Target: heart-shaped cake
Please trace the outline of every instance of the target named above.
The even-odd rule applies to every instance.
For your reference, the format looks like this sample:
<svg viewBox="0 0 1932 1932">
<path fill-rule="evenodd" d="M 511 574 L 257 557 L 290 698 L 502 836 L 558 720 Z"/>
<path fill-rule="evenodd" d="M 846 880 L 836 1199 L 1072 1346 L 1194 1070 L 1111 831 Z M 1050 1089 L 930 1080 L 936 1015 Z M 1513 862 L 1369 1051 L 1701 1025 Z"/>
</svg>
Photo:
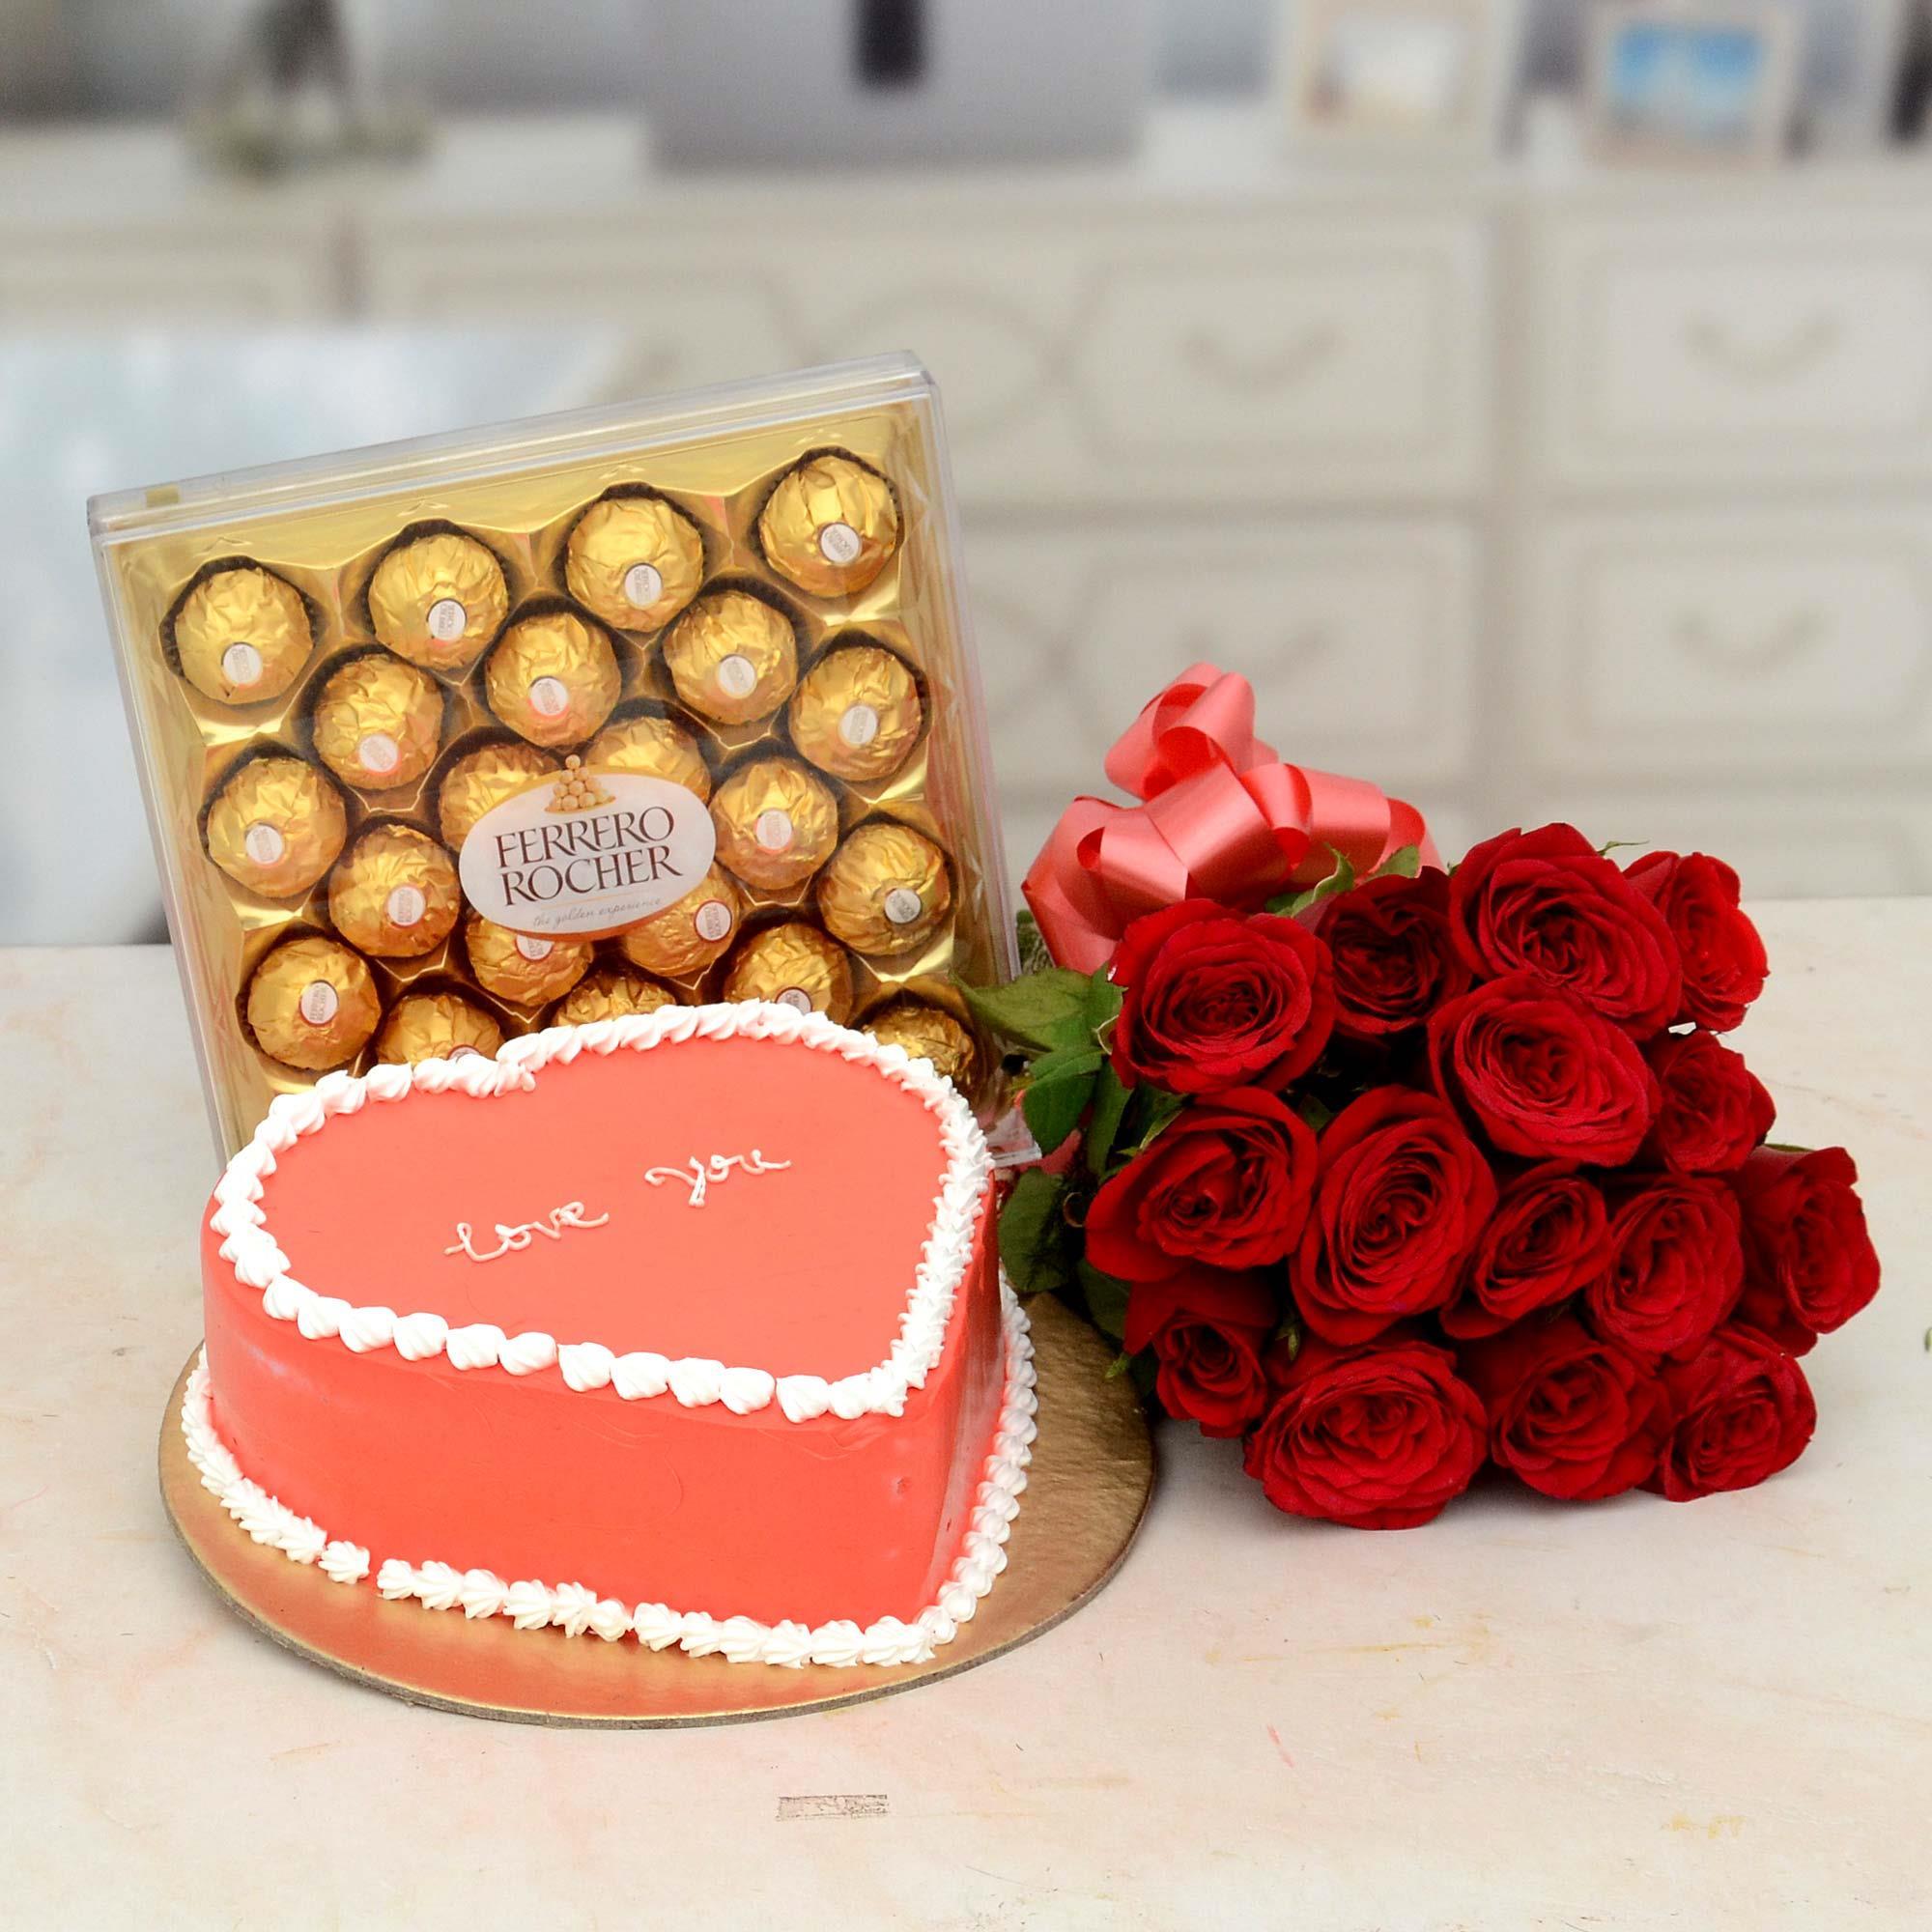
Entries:
<svg viewBox="0 0 1932 1932">
<path fill-rule="evenodd" d="M 467 1613 L 769 1662 L 902 1662 L 949 1639 L 998 1574 L 1033 1432 L 1032 1372 L 1023 1318 L 998 1278 L 990 1162 L 977 1122 L 951 1085 L 898 1048 L 781 1006 L 682 1008 L 515 1038 L 499 1054 L 332 1075 L 277 1102 L 219 1182 L 203 1231 L 207 1354 L 190 1378 L 182 1422 L 202 1479 L 251 1535 L 344 1582 Z"/>
</svg>

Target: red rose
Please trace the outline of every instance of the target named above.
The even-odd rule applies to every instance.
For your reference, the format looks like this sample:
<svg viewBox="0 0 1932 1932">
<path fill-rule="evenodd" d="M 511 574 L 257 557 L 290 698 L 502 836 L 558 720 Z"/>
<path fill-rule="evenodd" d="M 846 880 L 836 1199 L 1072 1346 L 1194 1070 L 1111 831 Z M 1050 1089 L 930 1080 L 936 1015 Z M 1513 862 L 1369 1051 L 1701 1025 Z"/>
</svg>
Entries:
<svg viewBox="0 0 1932 1932">
<path fill-rule="evenodd" d="M 1495 1209 L 1464 1265 L 1460 1294 L 1440 1315 L 1444 1330 L 1459 1339 L 1492 1335 L 1532 1311 L 1559 1303 L 1599 1276 L 1609 1263 L 1608 1214 L 1602 1193 L 1593 1181 L 1558 1162 L 1530 1167 L 1502 1187 Z"/>
<path fill-rule="evenodd" d="M 1881 1272 L 1856 1188 L 1857 1167 L 1842 1147 L 1808 1151 L 1759 1148 L 1734 1180 L 1743 1213 L 1747 1262 L 1746 1283 L 1738 1319 L 1761 1330 L 1793 1355 L 1807 1352 L 1820 1334 L 1838 1328 L 1874 1299 Z"/>
<path fill-rule="evenodd" d="M 1334 1016 L 1332 975 L 1326 948 L 1295 920 L 1268 914 L 1234 915 L 1210 900 L 1195 899 L 1145 916 L 1128 926 L 1111 970 L 1124 996 L 1112 1042 L 1114 1069 L 1127 1085 L 1146 1079 L 1178 1094 L 1199 1094 L 1256 1084 L 1279 1088 L 1313 1065 L 1328 1039 Z"/>
<path fill-rule="evenodd" d="M 1483 984 L 1437 1009 L 1428 1028 L 1432 1072 L 1436 1091 L 1467 1111 L 1499 1150 L 1534 1159 L 1549 1157 L 1614 1166 L 1630 1161 L 1645 1137 L 1659 1098 L 1656 1082 L 1631 1037 L 1569 994 L 1548 989 L 1526 972 Z"/>
<path fill-rule="evenodd" d="M 1314 927 L 1328 947 L 1333 961 L 1337 1034 L 1362 1039 L 1382 1038 L 1422 1025 L 1437 1003 L 1465 989 L 1471 976 L 1451 942 L 1447 913 L 1449 880 L 1443 872 L 1428 869 L 1412 879 L 1392 874 L 1378 876 L 1321 903 Z"/>
<path fill-rule="evenodd" d="M 1705 1030 L 1663 1036 L 1649 1044 L 1645 1056 L 1659 1082 L 1661 1100 L 1642 1156 L 1682 1175 L 1728 1173 L 1740 1167 L 1771 1129 L 1776 1114 L 1770 1094 L 1746 1065 L 1744 1058 Z"/>
<path fill-rule="evenodd" d="M 1744 1324 L 1719 1328 L 1689 1361 L 1662 1364 L 1661 1375 L 1672 1406 L 1673 1426 L 1650 1487 L 1675 1502 L 1757 1485 L 1792 1464 L 1809 1442 L 1817 1422 L 1814 1398 L 1800 1364 L 1765 1335 Z"/>
<path fill-rule="evenodd" d="M 1145 1281 L 1175 1273 L 1193 1261 L 1234 1270 L 1280 1262 L 1293 1246 L 1307 1216 L 1317 1165 L 1316 1138 L 1297 1115 L 1275 1095 L 1260 1089 L 1236 1089 L 1186 1107 L 1148 1149 L 1099 1189 L 1091 1205 L 1085 1226 L 1087 1257 L 1096 1267 L 1124 1280 Z"/>
<path fill-rule="evenodd" d="M 1296 1306 L 1312 1330 L 1342 1346 L 1366 1341 L 1403 1318 L 1443 1305 L 1455 1290 L 1463 1262 L 1495 1205 L 1495 1184 L 1487 1163 L 1450 1108 L 1436 1096 L 1388 1086 L 1361 1095 L 1331 1122 L 1319 1141 L 1320 1170 L 1313 1208 L 1292 1262 L 1291 1281 Z"/>
<path fill-rule="evenodd" d="M 1651 1476 L 1670 1426 L 1671 1408 L 1663 1387 L 1646 1363 L 1620 1346 L 1592 1336 L 1572 1317 L 1525 1324 L 1463 1350 L 1458 1367 L 1485 1400 L 1492 1459 L 1543 1494 L 1566 1500 L 1594 1501 L 1630 1490 Z"/>
<path fill-rule="evenodd" d="M 1258 1276 L 1198 1267 L 1157 1282 L 1137 1284 L 1129 1293 L 1122 1344 L 1131 1354 L 1152 1347 L 1157 1360 L 1156 1394 L 1169 1414 L 1196 1421 L 1208 1436 L 1234 1437 L 1241 1435 L 1267 1406 L 1269 1388 L 1262 1357 L 1276 1321 L 1275 1299 Z"/>
<path fill-rule="evenodd" d="M 1726 1187 L 1710 1179 L 1659 1177 L 1636 1185 L 1611 1214 L 1609 1266 L 1585 1292 L 1585 1305 L 1596 1333 L 1646 1354 L 1679 1353 L 1702 1342 L 1736 1305 L 1743 1279 L 1744 1258 L 1737 1202 Z"/>
<path fill-rule="evenodd" d="M 1288 1513 L 1367 1528 L 1403 1528 L 1426 1523 L 1467 1486 L 1484 1460 L 1485 1419 L 1480 1398 L 1456 1374 L 1448 1351 L 1416 1339 L 1389 1337 L 1374 1344 L 1344 1350 L 1310 1337 L 1281 1378 L 1280 1393 L 1245 1447 L 1244 1469 L 1262 1484 L 1270 1503 Z"/>
<path fill-rule="evenodd" d="M 1474 847 L 1457 868 L 1449 884 L 1448 915 L 1457 949 L 1472 971 L 1486 978 L 1528 971 L 1545 986 L 1565 991 L 1642 1037 L 1668 1024 L 1681 1000 L 1678 948 L 1663 917 L 1613 864 L 1597 852 L 1576 828 L 1559 822 L 1529 833 L 1508 831 Z"/>
<path fill-rule="evenodd" d="M 1682 968 L 1682 997 L 1673 1020 L 1690 1020 L 1719 1033 L 1735 1028 L 1762 990 L 1769 970 L 1764 946 L 1752 922 L 1741 911 L 1739 878 L 1727 864 L 1706 855 L 1647 854 L 1628 867 L 1626 877 L 1654 903 L 1674 937 Z"/>
</svg>

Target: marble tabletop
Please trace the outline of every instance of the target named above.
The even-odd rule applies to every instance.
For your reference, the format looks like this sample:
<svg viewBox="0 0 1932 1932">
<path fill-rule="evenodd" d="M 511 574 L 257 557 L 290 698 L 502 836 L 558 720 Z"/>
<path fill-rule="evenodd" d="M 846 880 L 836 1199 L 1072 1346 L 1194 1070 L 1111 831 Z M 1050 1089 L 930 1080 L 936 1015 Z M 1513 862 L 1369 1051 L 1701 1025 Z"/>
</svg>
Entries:
<svg viewBox="0 0 1932 1932">
<path fill-rule="evenodd" d="M 1932 901 L 1760 906 L 1776 977 L 1740 1038 L 1780 1103 L 1780 1139 L 1849 1144 L 1860 1162 L 1888 1285 L 1870 1312 L 1808 1358 L 1822 1423 L 1809 1455 L 1763 1490 L 1677 1507 L 1641 1495 L 1568 1510 L 1500 1487 L 1465 1499 L 1430 1529 L 1375 1536 L 1288 1521 L 1240 1478 L 1234 1451 L 1167 1427 L 1151 1518 L 1121 1576 L 1089 1609 L 1019 1652 L 907 1695 L 779 1721 L 649 1734 L 497 1726 L 405 1707 L 290 1657 L 224 1612 L 174 1541 L 156 1494 L 155 1441 L 170 1384 L 201 1332 L 194 1228 L 213 1166 L 170 957 L 162 949 L 0 952 L 0 1919 L 16 1926 L 471 1926 L 524 1918 L 548 1929 L 685 1923 L 991 1928 L 1650 1928 L 1908 1927 L 1932 1918 L 1924 1823 L 1932 1774 L 1932 1243 L 1925 1231 L 1932 1112 Z"/>
</svg>

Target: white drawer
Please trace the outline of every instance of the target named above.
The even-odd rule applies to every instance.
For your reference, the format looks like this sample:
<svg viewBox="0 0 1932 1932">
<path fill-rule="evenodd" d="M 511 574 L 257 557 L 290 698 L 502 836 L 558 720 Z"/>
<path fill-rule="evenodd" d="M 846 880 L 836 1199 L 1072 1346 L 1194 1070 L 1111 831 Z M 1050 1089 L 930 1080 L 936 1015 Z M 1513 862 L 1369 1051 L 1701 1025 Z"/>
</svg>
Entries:
<svg viewBox="0 0 1932 1932">
<path fill-rule="evenodd" d="M 791 199 L 767 190 L 752 201 L 714 188 L 661 210 L 557 215 L 508 239 L 497 223 L 379 217 L 368 225 L 365 283 L 377 316 L 566 314 L 631 325 L 639 384 L 651 387 L 894 350 L 918 353 L 941 383 L 959 493 L 969 505 L 1059 507 L 1069 500 L 1119 506 L 1384 500 L 1411 505 L 1463 498 L 1480 489 L 1487 467 L 1487 226 L 1474 212 L 1358 222 L 1338 216 L 1049 202 L 987 216 L 985 196 Z"/>
<path fill-rule="evenodd" d="M 1162 684 L 1205 658 L 1254 681 L 1261 734 L 1291 761 L 1369 778 L 1398 791 L 1461 781 L 1472 761 L 1470 695 L 1476 584 L 1473 537 L 1463 525 L 1432 521 L 1309 528 L 1141 524 L 1067 533 L 1058 541 L 969 522 L 965 538 L 970 599 L 987 690 L 998 776 L 1007 809 L 1057 809 L 1080 791 L 1107 791 L 1101 762 L 1107 749 Z"/>
<path fill-rule="evenodd" d="M 1539 227 L 1544 457 L 1557 480 L 1580 488 L 1699 480 L 1751 483 L 1932 473 L 1932 216 L 1848 211 L 1632 218 L 1576 215 Z"/>
<path fill-rule="evenodd" d="M 1598 841 L 1628 838 L 1686 852 L 1701 849 L 1723 859 L 1737 869 L 1746 900 L 1922 895 L 1932 891 L 1932 807 L 1914 794 L 1831 782 L 1811 794 L 1780 790 L 1761 793 L 1559 788 L 1517 802 L 1504 822 L 1535 824 L 1554 818 L 1570 820 Z"/>
<path fill-rule="evenodd" d="M 1577 519 L 1560 522 L 1540 542 L 1519 650 L 1519 687 L 1534 757 L 1551 769 L 1668 775 L 1692 781 L 1708 770 L 1765 773 L 1859 769 L 1874 762 L 1922 760 L 1932 749 L 1932 508 L 1923 509 Z"/>
<path fill-rule="evenodd" d="M 334 230 L 305 213 L 270 225 L 257 221 L 101 229 L 0 231 L 0 322 L 17 328 L 64 322 L 95 327 L 131 322 L 257 322 L 316 327 L 336 321 L 343 300 Z"/>
</svg>

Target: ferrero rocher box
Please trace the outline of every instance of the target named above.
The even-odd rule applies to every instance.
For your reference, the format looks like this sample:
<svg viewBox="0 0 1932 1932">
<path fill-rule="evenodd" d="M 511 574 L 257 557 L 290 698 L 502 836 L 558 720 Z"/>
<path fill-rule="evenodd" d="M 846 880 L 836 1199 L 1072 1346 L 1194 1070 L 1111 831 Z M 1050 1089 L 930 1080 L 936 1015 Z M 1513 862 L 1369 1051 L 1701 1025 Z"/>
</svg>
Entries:
<svg viewBox="0 0 1932 1932">
<path fill-rule="evenodd" d="M 948 467 L 934 385 L 913 359 L 891 356 L 627 409 L 567 415 L 95 498 L 91 526 L 215 1134 L 225 1156 L 246 1139 L 271 1100 L 335 1068 L 494 1050 L 516 1033 L 687 1002 L 761 998 L 823 1011 L 923 1053 L 990 1111 L 998 1069 L 955 988 L 1015 970 L 980 693 L 963 603 Z"/>
</svg>

